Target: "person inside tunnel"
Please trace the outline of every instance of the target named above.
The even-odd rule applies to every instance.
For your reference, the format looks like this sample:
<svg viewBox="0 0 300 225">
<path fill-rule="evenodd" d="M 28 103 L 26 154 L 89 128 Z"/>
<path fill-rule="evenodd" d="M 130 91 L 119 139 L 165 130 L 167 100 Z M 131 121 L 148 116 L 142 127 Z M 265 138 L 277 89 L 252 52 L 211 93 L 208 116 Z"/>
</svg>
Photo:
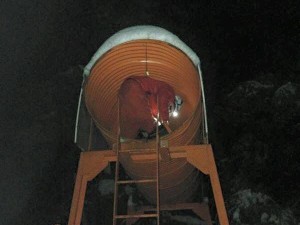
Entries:
<svg viewBox="0 0 300 225">
<path fill-rule="evenodd" d="M 120 116 L 120 129 L 121 137 L 131 139 L 139 139 L 144 138 L 149 139 L 155 137 L 156 131 L 155 133 L 156 122 L 159 122 L 159 133 L 162 135 L 172 132 L 168 124 L 170 115 L 176 117 L 183 101 L 177 94 L 176 96 L 174 90 L 168 83 L 154 79 L 148 76 L 131 76 L 124 81 L 121 86 L 119 92 Z"/>
</svg>

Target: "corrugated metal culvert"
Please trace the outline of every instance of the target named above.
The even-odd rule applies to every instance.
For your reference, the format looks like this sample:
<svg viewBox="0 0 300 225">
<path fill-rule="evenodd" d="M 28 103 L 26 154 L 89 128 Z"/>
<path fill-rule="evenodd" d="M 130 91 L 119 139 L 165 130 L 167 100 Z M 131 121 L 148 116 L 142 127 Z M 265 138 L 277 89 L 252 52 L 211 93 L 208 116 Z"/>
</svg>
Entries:
<svg viewBox="0 0 300 225">
<path fill-rule="evenodd" d="M 184 104 L 181 110 L 179 118 L 170 118 L 169 124 L 173 132 L 161 138 L 168 141 L 170 146 L 179 146 L 191 144 L 195 144 L 198 140 L 199 136 L 199 129 L 202 118 L 201 91 L 201 84 L 197 66 L 186 53 L 169 43 L 160 40 L 140 39 L 129 41 L 116 45 L 99 57 L 91 68 L 84 89 L 86 106 L 93 120 L 111 147 L 117 140 L 118 116 L 118 92 L 121 85 L 124 80 L 132 75 L 145 76 L 147 70 L 152 78 L 166 82 L 174 88 L 176 94 L 180 95 L 183 99 Z M 160 168 L 160 181 L 161 199 L 162 203 L 183 202 L 190 199 L 198 185 L 197 172 L 185 159 L 173 159 L 169 161 L 161 161 Z M 155 176 L 155 160 L 152 162 L 136 162 L 127 157 L 121 157 L 121 162 L 129 175 L 134 179 L 146 179 Z M 149 201 L 155 202 L 156 189 L 154 185 L 138 184 L 141 191 Z M 145 145 L 145 149 L 155 145 L 155 140 L 149 140 Z"/>
</svg>

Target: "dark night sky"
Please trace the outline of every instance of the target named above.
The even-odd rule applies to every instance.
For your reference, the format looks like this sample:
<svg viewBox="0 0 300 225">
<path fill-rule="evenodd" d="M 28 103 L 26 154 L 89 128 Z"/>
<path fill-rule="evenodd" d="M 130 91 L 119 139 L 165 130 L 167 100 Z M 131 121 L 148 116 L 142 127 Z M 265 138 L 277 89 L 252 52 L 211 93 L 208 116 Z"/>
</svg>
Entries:
<svg viewBox="0 0 300 225">
<path fill-rule="evenodd" d="M 79 65 L 85 65 L 96 50 L 105 40 L 120 29 L 133 25 L 148 24 L 160 26 L 176 34 L 196 52 L 202 61 L 207 92 L 209 113 L 213 114 L 220 104 L 223 93 L 227 93 L 242 81 L 261 79 L 262 74 L 273 73 L 272 81 L 279 83 L 292 82 L 299 83 L 300 52 L 299 47 L 299 1 L 245 1 L 231 0 L 224 3 L 213 1 L 140 1 L 136 0 L 126 1 L 67 0 L 63 1 L 29 1 L 13 0 L 0 2 L 0 70 L 1 112 L 0 189 L 0 225 L 29 224 L 50 224 L 68 210 L 79 151 L 72 143 L 73 131 L 77 99 L 81 83 L 81 74 Z M 211 123 L 212 129 L 218 129 L 217 125 Z M 216 139 L 211 140 L 220 145 Z"/>
</svg>

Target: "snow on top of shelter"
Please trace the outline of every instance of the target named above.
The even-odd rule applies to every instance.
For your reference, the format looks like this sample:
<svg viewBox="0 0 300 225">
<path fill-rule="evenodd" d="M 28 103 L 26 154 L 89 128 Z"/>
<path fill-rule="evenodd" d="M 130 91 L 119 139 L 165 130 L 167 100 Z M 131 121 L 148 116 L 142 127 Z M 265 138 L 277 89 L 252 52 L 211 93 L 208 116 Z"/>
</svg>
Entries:
<svg viewBox="0 0 300 225">
<path fill-rule="evenodd" d="M 116 33 L 105 41 L 92 57 L 90 61 L 84 69 L 84 75 L 87 76 L 89 75 L 92 68 L 99 58 L 108 51 L 114 47 L 118 45 L 129 41 L 146 39 L 157 40 L 161 41 L 166 42 L 176 47 L 185 53 L 197 67 L 200 63 L 200 60 L 194 51 L 189 47 L 175 35 L 168 31 L 160 27 L 148 25 L 138 25 L 140 26 L 135 26 L 124 29 Z"/>
</svg>

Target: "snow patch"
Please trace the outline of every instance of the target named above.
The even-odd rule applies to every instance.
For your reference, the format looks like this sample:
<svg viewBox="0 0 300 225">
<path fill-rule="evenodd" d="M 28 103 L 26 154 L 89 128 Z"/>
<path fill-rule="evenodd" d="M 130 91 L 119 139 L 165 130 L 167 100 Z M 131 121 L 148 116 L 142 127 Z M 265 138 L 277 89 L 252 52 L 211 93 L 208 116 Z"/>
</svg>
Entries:
<svg viewBox="0 0 300 225">
<path fill-rule="evenodd" d="M 297 223 L 296 219 L 293 213 L 290 209 L 284 209 L 278 204 L 268 196 L 262 193 L 258 192 L 254 192 L 250 189 L 245 189 L 238 192 L 231 196 L 229 211 L 231 215 L 232 220 L 230 224 L 235 225 L 255 225 L 259 224 L 276 225 L 296 225 Z"/>
<path fill-rule="evenodd" d="M 99 191 L 101 195 L 108 195 L 114 193 L 114 183 L 115 181 L 111 179 L 102 179 L 104 180 L 100 180 L 98 184 L 98 191 Z"/>
<path fill-rule="evenodd" d="M 277 89 L 275 93 L 275 97 L 285 96 L 294 95 L 296 94 L 296 90 L 297 90 L 296 86 L 295 86 L 290 82 L 288 82 L 288 83 L 284 85 Z"/>
<path fill-rule="evenodd" d="M 268 214 L 264 212 L 261 216 L 261 223 L 267 223 L 269 216 Z"/>
<path fill-rule="evenodd" d="M 114 47 L 121 44 L 129 41 L 147 39 L 156 40 L 166 42 L 176 47 L 185 53 L 191 59 L 195 66 L 200 65 L 200 60 L 194 51 L 190 48 L 175 35 L 168 31 L 162 28 L 155 26 L 145 25 L 140 26 L 135 26 L 124 29 L 116 33 L 104 42 L 100 48 L 96 52 L 90 61 L 84 69 L 84 75 L 87 76 L 89 75 L 92 68 L 99 58 L 108 51 Z"/>
<path fill-rule="evenodd" d="M 254 96 L 258 94 L 260 90 L 269 89 L 273 88 L 274 87 L 273 85 L 269 85 L 263 84 L 257 81 L 251 80 L 253 81 L 248 81 L 241 84 L 232 92 L 228 94 L 228 97 L 232 97 L 231 96 L 236 94 L 237 93 L 242 93 L 244 97 L 245 96 Z"/>
<path fill-rule="evenodd" d="M 236 221 L 240 222 L 240 208 L 238 208 L 234 211 L 233 216 L 233 220 Z"/>
<path fill-rule="evenodd" d="M 273 101 L 275 104 L 276 105 L 280 106 L 289 103 L 294 102 L 296 106 L 298 106 L 300 105 L 299 96 L 298 86 L 290 82 L 288 82 L 277 89 L 274 94 Z"/>
<path fill-rule="evenodd" d="M 254 204 L 260 203 L 265 204 L 266 204 L 269 199 L 270 201 L 270 198 L 266 195 L 263 194 L 259 192 L 259 193 L 252 192 L 251 189 L 245 189 L 247 190 L 243 190 L 236 193 L 237 197 L 236 203 L 237 203 L 239 207 L 243 208 L 247 208 Z"/>
<path fill-rule="evenodd" d="M 288 84 L 283 85 L 279 88 L 276 91 L 274 95 L 274 96 L 278 98 L 279 97 L 284 97 L 294 95 L 296 95 L 297 87 L 290 82 L 286 83 Z"/>
</svg>

